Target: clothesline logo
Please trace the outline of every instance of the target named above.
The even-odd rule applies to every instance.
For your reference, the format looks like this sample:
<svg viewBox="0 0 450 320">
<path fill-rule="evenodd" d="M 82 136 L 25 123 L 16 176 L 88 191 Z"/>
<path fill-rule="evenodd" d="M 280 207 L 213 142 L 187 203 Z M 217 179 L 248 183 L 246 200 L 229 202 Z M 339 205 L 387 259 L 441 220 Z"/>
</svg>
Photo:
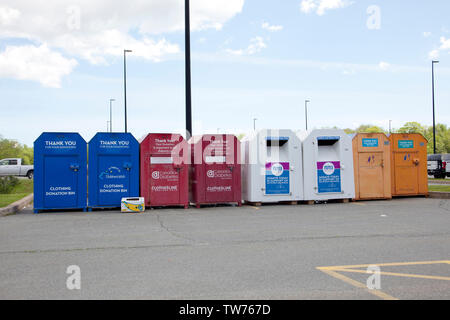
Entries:
<svg viewBox="0 0 450 320">
<path fill-rule="evenodd" d="M 210 170 L 208 171 L 207 172 L 207 176 L 210 178 L 214 178 L 215 174 L 214 170 Z"/>
<path fill-rule="evenodd" d="M 323 169 L 324 174 L 329 176 L 332 175 L 335 171 L 335 167 L 333 163 L 329 162 L 328 162 L 324 164 Z"/>
<path fill-rule="evenodd" d="M 152 178 L 156 180 L 158 180 L 160 177 L 160 173 L 159 171 L 156 171 L 152 172 Z"/>
<path fill-rule="evenodd" d="M 115 167 L 111 167 L 106 170 L 100 173 L 99 177 L 102 181 L 104 178 L 108 178 L 108 177 L 113 175 L 115 171 L 118 175 L 119 173 L 120 175 L 121 171 L 119 168 Z M 113 176 L 114 178 L 118 176 Z"/>
</svg>

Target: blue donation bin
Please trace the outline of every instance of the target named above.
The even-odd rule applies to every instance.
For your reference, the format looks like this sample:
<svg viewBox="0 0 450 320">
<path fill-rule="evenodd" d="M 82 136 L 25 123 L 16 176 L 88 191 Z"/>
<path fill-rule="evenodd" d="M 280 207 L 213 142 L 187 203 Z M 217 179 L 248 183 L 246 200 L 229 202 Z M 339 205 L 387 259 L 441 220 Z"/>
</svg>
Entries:
<svg viewBox="0 0 450 320">
<path fill-rule="evenodd" d="M 34 212 L 37 213 L 42 210 L 65 209 L 81 209 L 86 212 L 87 198 L 87 149 L 85 140 L 77 133 L 42 133 L 38 139 L 34 142 Z"/>
<path fill-rule="evenodd" d="M 88 182 L 89 186 L 88 203 L 88 208 L 112 208 L 121 207 L 121 199 L 131 197 L 139 197 L 139 142 L 129 133 L 97 133 L 89 143 L 89 159 Z"/>
</svg>

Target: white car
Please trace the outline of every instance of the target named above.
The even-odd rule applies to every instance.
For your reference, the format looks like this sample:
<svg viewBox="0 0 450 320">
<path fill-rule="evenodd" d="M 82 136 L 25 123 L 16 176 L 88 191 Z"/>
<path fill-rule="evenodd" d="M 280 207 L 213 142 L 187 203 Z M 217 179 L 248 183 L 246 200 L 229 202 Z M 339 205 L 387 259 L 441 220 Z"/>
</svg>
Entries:
<svg viewBox="0 0 450 320">
<path fill-rule="evenodd" d="M 30 179 L 32 179 L 34 175 L 34 166 L 32 165 L 22 165 L 23 161 L 19 158 L 6 158 L 8 159 L 4 159 L 0 160 L 0 176 L 20 176 L 27 177 Z"/>
</svg>

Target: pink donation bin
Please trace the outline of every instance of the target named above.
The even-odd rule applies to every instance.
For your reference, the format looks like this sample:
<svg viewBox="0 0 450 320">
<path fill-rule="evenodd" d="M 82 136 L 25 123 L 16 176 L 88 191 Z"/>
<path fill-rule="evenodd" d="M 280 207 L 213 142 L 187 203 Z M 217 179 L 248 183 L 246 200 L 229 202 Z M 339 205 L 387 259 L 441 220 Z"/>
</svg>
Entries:
<svg viewBox="0 0 450 320">
<path fill-rule="evenodd" d="M 240 141 L 233 135 L 220 134 L 218 135 L 205 135 L 191 138 L 189 142 L 191 149 L 190 188 L 190 201 L 199 207 L 203 204 L 221 204 L 234 203 L 240 206 L 242 202 L 241 191 Z"/>
</svg>

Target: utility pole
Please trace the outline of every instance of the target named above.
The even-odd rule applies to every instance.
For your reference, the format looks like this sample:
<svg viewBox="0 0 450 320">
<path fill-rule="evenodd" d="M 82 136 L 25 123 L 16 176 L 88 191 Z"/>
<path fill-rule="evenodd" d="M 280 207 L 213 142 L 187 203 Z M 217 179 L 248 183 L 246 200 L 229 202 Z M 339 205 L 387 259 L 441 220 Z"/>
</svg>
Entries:
<svg viewBox="0 0 450 320">
<path fill-rule="evenodd" d="M 112 132 L 112 102 L 116 100 L 114 99 L 110 99 L 110 121 L 109 119 L 110 127 L 110 132 Z"/>
<path fill-rule="evenodd" d="M 126 81 L 126 53 L 132 52 L 132 50 L 129 50 L 125 49 L 124 52 L 124 103 L 125 121 L 125 133 L 127 133 L 127 98 Z"/>
<path fill-rule="evenodd" d="M 309 100 L 305 100 L 305 117 L 306 131 L 308 131 L 308 119 L 307 104 L 311 101 Z"/>
<path fill-rule="evenodd" d="M 186 112 L 185 110 L 186 116 L 186 141 L 192 136 L 192 116 L 191 93 L 191 65 L 190 42 L 190 0 L 185 0 L 185 68 L 186 102 Z"/>
<path fill-rule="evenodd" d="M 433 116 L 433 153 L 436 154 L 436 136 L 435 117 L 435 90 L 434 71 L 434 64 L 439 63 L 439 61 L 432 60 L 432 98 Z"/>
</svg>

